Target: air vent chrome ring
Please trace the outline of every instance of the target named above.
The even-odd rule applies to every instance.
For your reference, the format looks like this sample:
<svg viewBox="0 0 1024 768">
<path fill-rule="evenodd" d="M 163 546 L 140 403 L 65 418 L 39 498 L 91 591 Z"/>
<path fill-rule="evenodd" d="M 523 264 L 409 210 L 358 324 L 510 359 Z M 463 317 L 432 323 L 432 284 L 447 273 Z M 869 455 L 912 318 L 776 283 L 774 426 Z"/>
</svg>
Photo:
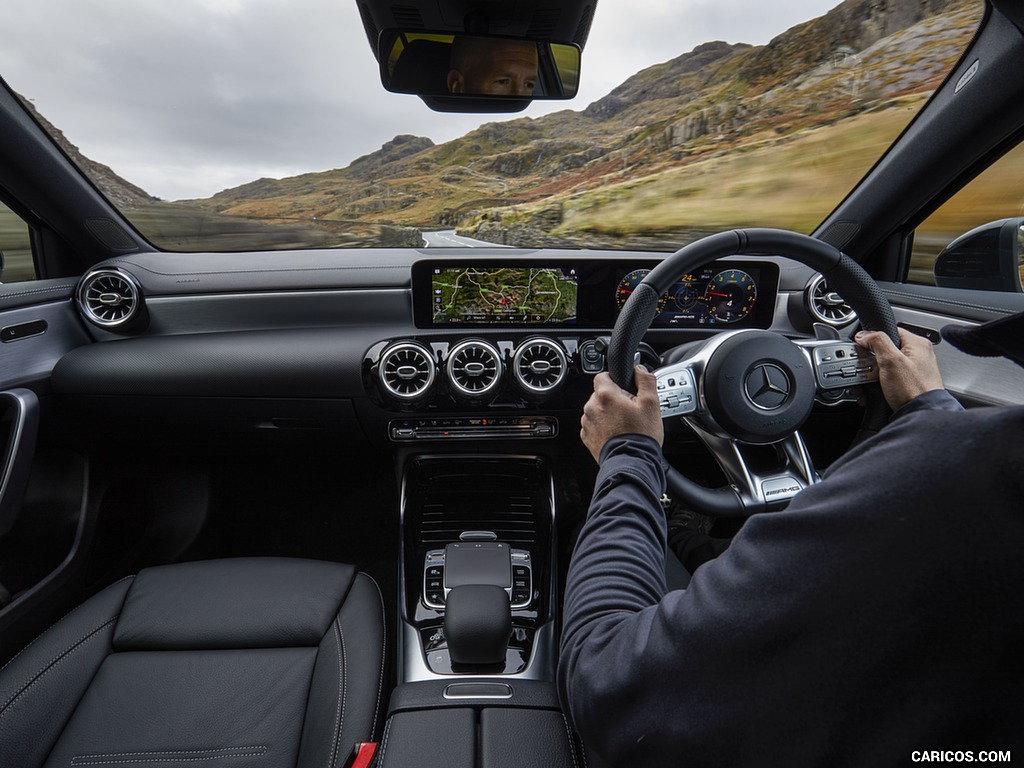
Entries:
<svg viewBox="0 0 1024 768">
<path fill-rule="evenodd" d="M 805 290 L 805 304 L 807 309 L 816 321 L 839 327 L 851 323 L 856 317 L 854 310 L 839 294 L 834 291 L 830 290 L 823 275 L 818 274 L 811 281 Z"/>
<path fill-rule="evenodd" d="M 485 396 L 492 393 L 499 387 L 503 371 L 503 365 L 501 355 L 497 349 L 487 342 L 479 340 L 465 340 L 457 344 L 450 350 L 446 363 L 447 380 L 455 392 L 464 396 L 476 398 Z"/>
<path fill-rule="evenodd" d="M 77 290 L 77 300 L 80 310 L 85 318 L 94 324 L 106 329 L 113 329 L 127 325 L 139 317 L 143 307 L 141 287 L 135 278 L 127 271 L 117 268 L 106 268 L 88 272 L 82 279 Z"/>
<path fill-rule="evenodd" d="M 378 378 L 383 388 L 390 396 L 403 401 L 410 401 L 420 398 L 429 391 L 434 382 L 436 374 L 436 366 L 432 353 L 419 343 L 410 341 L 401 341 L 388 346 L 381 355 L 378 365 Z"/>
<path fill-rule="evenodd" d="M 559 344 L 548 338 L 536 337 L 524 341 L 518 347 L 513 358 L 513 373 L 517 383 L 529 393 L 538 394 L 547 394 L 559 387 L 565 379 L 568 369 L 568 362 L 565 352 Z"/>
</svg>

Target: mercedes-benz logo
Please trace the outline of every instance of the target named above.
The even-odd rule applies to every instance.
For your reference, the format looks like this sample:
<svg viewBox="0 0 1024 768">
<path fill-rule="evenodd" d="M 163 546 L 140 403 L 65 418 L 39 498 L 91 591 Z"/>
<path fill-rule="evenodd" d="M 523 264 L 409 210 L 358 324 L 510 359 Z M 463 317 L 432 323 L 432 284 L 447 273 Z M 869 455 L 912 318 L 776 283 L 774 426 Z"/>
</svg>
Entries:
<svg viewBox="0 0 1024 768">
<path fill-rule="evenodd" d="M 763 410 L 776 410 L 788 400 L 792 386 L 790 379 L 783 369 L 776 365 L 769 363 L 762 363 L 751 370 L 747 375 L 744 385 L 745 392 L 749 400 L 757 407 Z"/>
</svg>

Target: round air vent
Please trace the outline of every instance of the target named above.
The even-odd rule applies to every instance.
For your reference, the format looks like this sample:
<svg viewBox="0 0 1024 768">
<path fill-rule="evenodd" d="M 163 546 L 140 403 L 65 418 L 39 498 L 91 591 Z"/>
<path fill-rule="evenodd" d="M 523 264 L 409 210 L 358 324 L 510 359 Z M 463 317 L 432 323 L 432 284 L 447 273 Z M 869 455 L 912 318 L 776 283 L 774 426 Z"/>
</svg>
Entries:
<svg viewBox="0 0 1024 768">
<path fill-rule="evenodd" d="M 817 275 L 809 284 L 805 293 L 805 302 L 808 310 L 816 320 L 834 326 L 843 326 L 855 320 L 855 312 L 838 293 L 831 291 L 822 275 Z"/>
<path fill-rule="evenodd" d="M 465 396 L 478 397 L 491 393 L 499 386 L 503 367 L 500 354 L 497 349 L 485 342 L 477 340 L 467 340 L 457 344 L 451 349 L 446 364 L 447 377 L 451 385 L 456 392 Z"/>
<path fill-rule="evenodd" d="M 534 338 L 524 342 L 518 347 L 513 359 L 513 371 L 517 382 L 529 392 L 539 394 L 551 392 L 563 382 L 568 369 L 566 356 L 560 345 L 550 339 L 542 338 Z"/>
<path fill-rule="evenodd" d="M 403 341 L 394 344 L 385 349 L 381 356 L 378 366 L 378 375 L 381 383 L 388 394 L 400 400 L 409 401 L 416 399 L 427 393 L 435 379 L 436 368 L 432 354 L 417 342 Z"/>
<path fill-rule="evenodd" d="M 125 326 L 140 316 L 143 308 L 141 289 L 132 275 L 120 269 L 101 269 L 86 274 L 79 285 L 77 297 L 80 310 L 90 322 L 107 329 L 113 329 Z"/>
</svg>

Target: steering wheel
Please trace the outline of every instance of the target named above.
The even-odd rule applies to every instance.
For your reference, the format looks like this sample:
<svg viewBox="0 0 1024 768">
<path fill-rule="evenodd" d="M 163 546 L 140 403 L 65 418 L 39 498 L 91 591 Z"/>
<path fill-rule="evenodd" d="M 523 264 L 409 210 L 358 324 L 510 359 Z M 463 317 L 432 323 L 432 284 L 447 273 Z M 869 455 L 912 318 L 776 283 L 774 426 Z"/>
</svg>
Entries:
<svg viewBox="0 0 1024 768">
<path fill-rule="evenodd" d="M 878 369 L 872 355 L 846 339 L 792 341 L 781 334 L 764 330 L 747 329 L 722 332 L 687 353 L 686 358 L 655 370 L 663 419 L 682 417 L 703 441 L 726 474 L 729 485 L 713 490 L 691 481 L 664 460 L 669 494 L 690 508 L 714 516 L 745 516 L 783 505 L 818 478 L 798 430 L 809 415 L 816 397 L 834 390 L 878 382 Z M 711 235 L 681 248 L 648 273 L 626 302 L 613 329 L 607 352 L 608 371 L 616 385 L 635 392 L 633 367 L 639 343 L 656 315 L 658 300 L 682 275 L 715 259 L 732 255 L 774 254 L 792 257 L 824 275 L 830 287 L 844 297 L 866 329 L 883 331 L 899 346 L 899 338 L 892 308 L 872 278 L 853 260 L 826 242 L 794 232 L 772 229 L 742 229 Z M 743 452 L 751 445 L 771 445 L 776 448 L 777 468 L 753 470 Z M 864 414 L 864 425 L 882 423 L 888 410 L 876 386 Z"/>
</svg>

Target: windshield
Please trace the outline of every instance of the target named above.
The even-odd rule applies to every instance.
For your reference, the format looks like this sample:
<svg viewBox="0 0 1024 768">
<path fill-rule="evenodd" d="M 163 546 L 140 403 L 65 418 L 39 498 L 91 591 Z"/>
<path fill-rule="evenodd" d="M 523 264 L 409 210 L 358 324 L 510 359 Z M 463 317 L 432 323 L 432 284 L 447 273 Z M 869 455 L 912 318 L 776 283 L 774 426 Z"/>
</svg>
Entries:
<svg viewBox="0 0 1024 768">
<path fill-rule="evenodd" d="M 767 5 L 757 0 L 710 4 L 601 2 L 583 53 L 579 95 L 571 102 L 536 102 L 517 117 L 433 113 L 416 97 L 385 92 L 355 2 L 307 0 L 184 0 L 172 4 L 123 0 L 15 0 L 5 14 L 5 44 L 0 54 L 0 74 L 90 179 L 152 244 L 164 250 L 212 251 L 424 245 L 424 234 L 453 229 L 458 236 L 507 245 L 673 249 L 703 233 L 739 226 L 773 226 L 810 233 L 871 166 L 942 79 L 976 28 L 981 2 L 947 3 L 941 13 L 870 11 L 867 0 L 851 0 L 835 8 L 826 0 Z"/>
</svg>

